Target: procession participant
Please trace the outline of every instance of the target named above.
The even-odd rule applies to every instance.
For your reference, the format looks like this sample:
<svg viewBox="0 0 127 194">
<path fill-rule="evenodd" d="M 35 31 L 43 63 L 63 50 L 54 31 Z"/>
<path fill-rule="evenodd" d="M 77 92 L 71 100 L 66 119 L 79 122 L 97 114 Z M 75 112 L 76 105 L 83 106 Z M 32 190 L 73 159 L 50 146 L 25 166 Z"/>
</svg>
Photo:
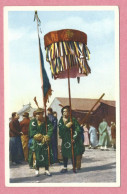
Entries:
<svg viewBox="0 0 127 194">
<path fill-rule="evenodd" d="M 53 116 L 53 112 L 52 108 L 48 108 L 47 110 L 48 114 L 48 117 L 51 122 L 53 126 L 53 133 L 51 139 L 52 148 L 53 152 L 54 160 L 55 164 L 58 160 L 57 153 L 57 118 Z"/>
<path fill-rule="evenodd" d="M 65 173 L 67 172 L 67 168 L 68 160 L 70 157 L 72 160 L 72 155 L 71 138 L 71 127 L 73 131 L 73 140 L 74 156 L 74 165 L 76 168 L 76 156 L 81 155 L 82 155 L 83 151 L 84 151 L 84 147 L 82 143 L 80 131 L 80 126 L 76 119 L 73 116 L 72 119 L 72 123 L 70 120 L 70 107 L 68 106 L 66 106 L 62 108 L 61 113 L 62 111 L 62 116 L 59 122 L 59 135 L 62 140 L 62 152 L 64 167 L 61 171 L 61 173 Z M 77 170 L 73 171 L 76 172 L 76 171 Z M 72 161 L 73 163 L 73 160 Z"/>
<path fill-rule="evenodd" d="M 20 123 L 21 130 L 23 134 L 21 137 L 22 144 L 24 156 L 25 161 L 28 161 L 28 143 L 29 139 L 28 132 L 30 120 L 29 117 L 29 113 L 28 112 L 24 112 L 23 115 L 23 119 Z"/>
<path fill-rule="evenodd" d="M 9 122 L 9 127 L 10 131 L 9 129 L 10 139 L 10 146 L 9 144 L 10 152 L 10 160 L 11 160 L 13 164 L 20 164 L 21 162 L 24 158 L 22 146 L 21 139 L 20 137 L 22 134 L 20 126 L 18 119 L 19 119 L 19 115 L 15 112 L 13 112 L 12 115 L 12 119 L 10 123 Z"/>
<path fill-rule="evenodd" d="M 90 145 L 92 148 L 96 148 L 98 145 L 97 131 L 95 127 L 94 127 L 92 123 L 91 122 L 89 130 L 90 138 Z"/>
<path fill-rule="evenodd" d="M 39 168 L 41 167 L 45 167 L 45 175 L 51 176 L 50 172 L 49 171 L 49 161 L 50 159 L 50 164 L 54 163 L 53 162 L 53 155 L 51 146 L 51 142 L 50 142 L 52 134 L 53 134 L 53 127 L 51 123 L 47 117 L 46 116 L 47 122 L 47 126 L 48 130 L 46 133 L 46 126 L 45 119 L 43 115 L 44 114 L 44 110 L 42 108 L 38 108 L 36 112 L 36 119 L 30 126 L 30 130 L 32 134 L 33 131 L 33 138 L 32 142 L 35 153 L 36 160 L 36 164 L 35 175 L 38 176 L 39 174 Z M 48 148 L 49 147 L 50 152 L 48 155 Z"/>
<path fill-rule="evenodd" d="M 102 150 L 103 149 L 107 150 L 107 147 L 109 143 L 109 139 L 107 129 L 108 124 L 107 123 L 105 119 L 103 119 L 103 120 L 99 125 L 99 130 L 98 128 L 99 134 L 99 147 L 100 145 Z"/>
<path fill-rule="evenodd" d="M 115 122 L 111 122 L 111 130 L 112 142 L 112 146 L 114 149 L 115 151 L 116 149 L 116 127 Z"/>
</svg>

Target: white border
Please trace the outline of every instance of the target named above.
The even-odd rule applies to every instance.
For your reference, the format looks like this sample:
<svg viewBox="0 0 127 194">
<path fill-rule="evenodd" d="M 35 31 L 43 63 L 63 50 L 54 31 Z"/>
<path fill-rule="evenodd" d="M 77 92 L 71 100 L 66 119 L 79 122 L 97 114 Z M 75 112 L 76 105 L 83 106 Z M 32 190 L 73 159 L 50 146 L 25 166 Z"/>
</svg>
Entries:
<svg viewBox="0 0 127 194">
<path fill-rule="evenodd" d="M 5 115 L 4 114 L 5 122 L 5 138 L 4 136 L 5 142 L 5 183 L 7 187 L 120 187 L 120 90 L 119 85 L 120 87 L 119 72 L 119 10 L 118 6 L 8 6 L 4 7 L 4 80 L 5 88 L 4 86 L 5 105 L 4 109 Z M 116 183 L 65 183 L 14 183 L 10 183 L 9 180 L 10 175 L 9 174 L 9 149 L 8 151 L 9 144 L 8 123 L 8 119 L 9 117 L 8 112 L 9 102 L 8 98 L 9 90 L 8 80 L 9 76 L 8 51 L 8 11 L 36 11 L 34 10 L 43 11 L 81 11 L 90 10 L 88 11 L 94 10 L 99 11 L 110 10 L 115 11 L 115 54 L 116 72 L 115 72 L 117 76 L 116 77 L 116 124 L 117 134 L 116 143 L 117 147 L 116 152 Z"/>
</svg>

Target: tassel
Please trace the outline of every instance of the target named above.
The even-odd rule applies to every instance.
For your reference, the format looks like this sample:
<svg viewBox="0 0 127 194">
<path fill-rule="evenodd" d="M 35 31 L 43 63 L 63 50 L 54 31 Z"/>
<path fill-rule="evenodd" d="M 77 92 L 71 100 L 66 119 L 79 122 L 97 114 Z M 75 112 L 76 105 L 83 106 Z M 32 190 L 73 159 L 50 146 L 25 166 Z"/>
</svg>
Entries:
<svg viewBox="0 0 127 194">
<path fill-rule="evenodd" d="M 63 42 L 64 49 L 65 51 L 65 55 L 68 55 L 66 44 L 67 43 Z"/>
<path fill-rule="evenodd" d="M 85 44 L 86 49 L 86 53 L 87 53 L 88 60 L 90 60 L 90 53 L 88 48 Z"/>
<path fill-rule="evenodd" d="M 77 57 L 79 57 L 78 47 L 77 46 L 76 42 L 74 42 L 74 44 L 76 52 Z"/>
<path fill-rule="evenodd" d="M 80 83 L 80 77 L 77 77 L 77 82 Z"/>
</svg>

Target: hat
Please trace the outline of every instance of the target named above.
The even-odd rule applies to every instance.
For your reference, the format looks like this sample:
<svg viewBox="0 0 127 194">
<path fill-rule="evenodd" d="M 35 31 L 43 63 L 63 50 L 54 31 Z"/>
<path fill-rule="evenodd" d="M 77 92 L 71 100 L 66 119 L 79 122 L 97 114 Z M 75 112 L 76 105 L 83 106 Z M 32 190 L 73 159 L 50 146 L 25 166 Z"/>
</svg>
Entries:
<svg viewBox="0 0 127 194">
<path fill-rule="evenodd" d="M 49 107 L 47 110 L 51 112 L 53 112 L 52 108 Z"/>
<path fill-rule="evenodd" d="M 36 110 L 36 114 L 41 113 L 45 112 L 44 111 L 44 109 L 40 108 L 39 108 Z"/>
<path fill-rule="evenodd" d="M 63 114 L 63 110 L 66 109 L 68 109 L 70 112 L 70 107 L 71 106 L 68 105 L 64 106 L 61 110 L 62 115 Z"/>
<path fill-rule="evenodd" d="M 24 112 L 23 115 L 25 117 L 29 117 L 29 113 L 28 112 Z"/>
</svg>

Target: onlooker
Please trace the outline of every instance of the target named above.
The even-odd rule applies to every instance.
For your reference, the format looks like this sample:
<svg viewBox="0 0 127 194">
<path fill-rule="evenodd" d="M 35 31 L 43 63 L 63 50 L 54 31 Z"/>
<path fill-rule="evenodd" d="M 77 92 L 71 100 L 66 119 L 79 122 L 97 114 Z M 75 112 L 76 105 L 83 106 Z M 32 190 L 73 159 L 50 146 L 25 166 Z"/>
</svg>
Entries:
<svg viewBox="0 0 127 194">
<path fill-rule="evenodd" d="M 86 123 L 83 127 L 84 131 L 84 144 L 85 146 L 89 146 L 89 131 L 86 125 Z"/>
<path fill-rule="evenodd" d="M 54 111 L 53 114 L 54 117 L 57 118 L 57 112 Z"/>
<path fill-rule="evenodd" d="M 112 139 L 111 132 L 111 128 L 108 124 L 107 129 L 107 130 L 109 138 L 109 139 L 111 145 Z"/>
<path fill-rule="evenodd" d="M 24 156 L 25 161 L 28 161 L 28 143 L 29 139 L 28 132 L 30 120 L 29 117 L 29 113 L 28 112 L 24 112 L 23 115 L 23 119 L 20 123 L 21 130 L 23 134 L 21 137 L 22 144 Z"/>
<path fill-rule="evenodd" d="M 33 114 L 33 119 L 36 118 L 36 111 L 34 111 Z"/>
<path fill-rule="evenodd" d="M 102 151 L 104 148 L 106 151 L 109 144 L 109 139 L 107 129 L 108 124 L 107 123 L 105 119 L 103 119 L 103 120 L 99 125 L 99 146 L 101 146 Z"/>
<path fill-rule="evenodd" d="M 61 147 L 62 141 L 59 137 L 59 132 L 58 119 L 57 122 L 57 158 L 59 163 L 61 163 L 63 159 L 61 151 Z M 54 110 L 53 115 L 57 120 L 57 112 L 56 113 Z"/>
<path fill-rule="evenodd" d="M 97 131 L 95 127 L 94 127 L 92 123 L 91 122 L 89 130 L 90 138 L 90 146 L 94 148 L 96 148 L 98 146 L 98 142 Z"/>
<path fill-rule="evenodd" d="M 21 137 L 20 137 L 23 133 L 21 131 L 20 125 L 18 119 L 19 119 L 19 115 L 15 112 L 13 112 L 12 115 L 12 119 L 10 123 L 9 124 L 10 132 L 9 130 L 10 136 L 10 147 L 9 145 L 10 151 L 10 162 L 11 160 L 13 164 L 20 164 L 21 162 L 24 158 L 22 146 L 21 139 Z"/>
<path fill-rule="evenodd" d="M 81 150 L 84 145 L 84 150 L 81 154 L 76 156 L 76 166 L 77 170 L 80 170 L 81 169 L 81 165 L 82 155 L 85 150 L 84 139 L 84 130 L 82 125 L 80 125 L 80 135 L 82 143 L 80 146 L 81 146 Z"/>
<path fill-rule="evenodd" d="M 111 122 L 111 130 L 112 142 L 112 146 L 114 149 L 115 151 L 116 147 L 116 127 L 115 122 Z"/>
<path fill-rule="evenodd" d="M 54 158 L 54 162 L 57 162 L 58 161 L 57 152 L 57 118 L 53 116 L 53 112 L 52 108 L 49 108 L 47 109 L 48 113 L 48 117 L 51 122 L 53 126 L 53 134 L 51 138 L 51 142 L 53 153 Z"/>
<path fill-rule="evenodd" d="M 85 150 L 84 141 L 84 132 L 83 125 L 79 122 L 81 122 L 80 119 L 81 118 L 77 118 L 77 120 L 80 126 L 80 134 L 79 134 L 81 138 L 82 142 L 82 145 L 80 146 L 84 146 L 84 150 Z M 81 169 L 81 164 L 82 156 L 83 152 L 82 154 L 76 156 L 76 169 L 79 170 Z"/>
</svg>

